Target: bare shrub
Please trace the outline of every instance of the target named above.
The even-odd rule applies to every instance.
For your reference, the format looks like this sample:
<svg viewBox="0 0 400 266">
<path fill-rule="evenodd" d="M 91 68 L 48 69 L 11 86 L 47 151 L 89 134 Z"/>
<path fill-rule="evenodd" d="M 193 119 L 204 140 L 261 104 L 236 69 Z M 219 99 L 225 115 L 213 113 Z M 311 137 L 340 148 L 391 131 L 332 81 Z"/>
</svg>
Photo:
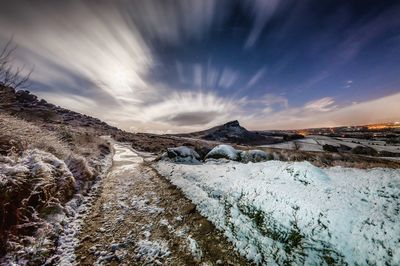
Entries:
<svg viewBox="0 0 400 266">
<path fill-rule="evenodd" d="M 77 186 L 79 191 L 87 189 L 87 186 L 90 185 L 91 181 L 94 179 L 95 175 L 92 169 L 85 158 L 81 156 L 71 154 L 67 159 L 66 161 L 65 161 L 68 166 L 69 170 L 71 171 L 77 182 Z"/>
<path fill-rule="evenodd" d="M 75 179 L 65 163 L 49 153 L 35 149 L 25 151 L 22 156 L 16 159 L 4 156 L 0 156 L 0 200 L 1 204 L 0 215 L 0 233 L 2 236 L 0 246 L 5 249 L 6 237 L 11 231 L 15 235 L 30 235 L 38 229 L 44 222 L 43 218 L 52 213 L 61 211 L 65 202 L 72 198 L 75 191 Z M 5 250 L 0 250 L 4 254 Z"/>
<path fill-rule="evenodd" d="M 34 69 L 31 69 L 28 73 L 23 75 L 24 69 L 26 67 L 14 67 L 13 64 L 14 59 L 13 54 L 17 47 L 14 45 L 12 45 L 12 37 L 6 44 L 0 52 L 0 85 L 17 89 L 20 88 L 26 88 L 30 87 L 29 80 L 30 76 Z"/>
<path fill-rule="evenodd" d="M 300 143 L 297 141 L 293 141 L 293 149 L 297 151 L 301 149 L 301 143 Z"/>
</svg>

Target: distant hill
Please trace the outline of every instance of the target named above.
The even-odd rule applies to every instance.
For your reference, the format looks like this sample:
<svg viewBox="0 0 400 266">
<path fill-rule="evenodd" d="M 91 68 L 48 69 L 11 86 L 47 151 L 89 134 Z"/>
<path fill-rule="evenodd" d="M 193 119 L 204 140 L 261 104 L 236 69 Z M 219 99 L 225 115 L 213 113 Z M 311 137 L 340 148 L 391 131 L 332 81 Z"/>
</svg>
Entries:
<svg viewBox="0 0 400 266">
<path fill-rule="evenodd" d="M 209 140 L 228 143 L 233 143 L 241 145 L 254 145 L 271 144 L 277 142 L 276 138 L 269 136 L 259 132 L 253 132 L 248 130 L 241 126 L 237 120 L 202 131 L 184 134 L 179 134 L 175 136 L 194 138 Z"/>
</svg>

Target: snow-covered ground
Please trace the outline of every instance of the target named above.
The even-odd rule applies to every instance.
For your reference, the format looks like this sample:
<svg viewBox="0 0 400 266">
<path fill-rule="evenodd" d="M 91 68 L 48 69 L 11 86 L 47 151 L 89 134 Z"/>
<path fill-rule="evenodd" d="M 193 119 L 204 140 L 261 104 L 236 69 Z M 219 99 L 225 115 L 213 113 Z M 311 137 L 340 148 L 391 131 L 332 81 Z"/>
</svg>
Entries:
<svg viewBox="0 0 400 266">
<path fill-rule="evenodd" d="M 159 160 L 154 167 L 176 185 L 196 204 L 199 211 L 220 229 L 244 256 L 259 264 L 282 264 L 286 263 L 320 265 L 335 263 L 340 264 L 347 263 L 351 265 L 357 264 L 400 265 L 400 170 L 378 168 L 366 170 L 336 167 L 320 169 L 307 162 L 287 162 L 273 161 L 245 164 L 234 162 L 223 163 L 212 161 L 199 165 L 178 164 Z"/>
<path fill-rule="evenodd" d="M 323 151 L 323 145 L 327 144 L 339 147 L 340 145 L 344 145 L 353 148 L 357 146 L 367 146 L 373 148 L 378 151 L 387 151 L 396 153 L 400 153 L 400 145 L 388 144 L 384 141 L 378 140 L 367 140 L 351 138 L 336 138 L 325 136 L 311 135 L 301 139 L 294 141 L 289 141 L 281 143 L 276 144 L 264 145 L 262 147 L 278 148 L 283 149 L 295 149 L 295 142 L 299 143 L 299 150 L 310 151 Z"/>
</svg>

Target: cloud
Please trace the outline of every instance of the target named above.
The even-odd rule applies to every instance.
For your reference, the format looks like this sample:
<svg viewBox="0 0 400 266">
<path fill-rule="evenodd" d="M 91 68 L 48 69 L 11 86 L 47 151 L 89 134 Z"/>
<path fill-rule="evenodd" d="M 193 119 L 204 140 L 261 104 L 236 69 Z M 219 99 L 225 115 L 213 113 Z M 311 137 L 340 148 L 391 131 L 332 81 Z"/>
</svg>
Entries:
<svg viewBox="0 0 400 266">
<path fill-rule="evenodd" d="M 266 68 L 264 67 L 260 69 L 251 77 L 252 78 L 248 81 L 247 86 L 247 87 L 251 87 L 255 85 L 263 76 L 265 74 Z"/>
<path fill-rule="evenodd" d="M 219 81 L 219 86 L 221 86 L 223 88 L 228 88 L 232 86 L 238 79 L 238 73 L 228 68 L 225 68 L 223 71 Z"/>
<path fill-rule="evenodd" d="M 256 99 L 248 99 L 247 97 L 243 97 L 235 102 L 243 106 L 252 106 L 257 108 L 257 107 L 264 111 L 262 112 L 270 112 L 277 108 L 280 109 L 286 109 L 289 107 L 289 103 L 288 99 L 281 95 L 271 94 L 273 93 L 268 93 Z"/>
<path fill-rule="evenodd" d="M 168 1 L 135 1 L 135 5 L 128 5 L 121 8 L 128 10 L 131 17 L 137 26 L 141 28 L 144 35 L 156 41 L 166 42 L 170 44 L 178 45 L 185 39 L 190 39 L 199 40 L 210 31 L 212 27 L 220 25 L 225 19 L 227 14 L 229 1 L 221 0 L 209 0 L 197 1 L 177 0 L 172 2 Z"/>
<path fill-rule="evenodd" d="M 254 46 L 262 32 L 262 31 L 267 23 L 271 18 L 278 6 L 281 0 L 253 0 L 251 1 L 246 1 L 245 3 L 252 14 L 254 18 L 253 21 L 253 26 L 248 36 L 244 46 L 247 50 L 248 49 Z"/>
<path fill-rule="evenodd" d="M 115 6 L 111 6 L 107 9 L 102 9 L 95 5 L 89 7 L 82 2 L 74 2 L 62 12 L 58 12 L 56 17 L 52 15 L 56 9 L 54 5 L 38 6 L 23 6 L 26 16 L 19 21 L 1 20 L 1 32 L 15 32 L 14 39 L 19 48 L 17 52 L 21 60 L 37 65 L 32 76 L 33 80 L 56 88 L 61 82 L 65 84 L 73 84 L 75 79 L 88 80 L 96 85 L 118 101 L 127 99 L 138 100 L 141 94 L 150 89 L 145 82 L 144 78 L 153 63 L 153 59 L 149 48 L 136 28 L 128 22 Z M 41 13 L 37 12 L 39 8 L 43 8 Z M 64 75 L 68 72 L 72 75 Z M 2 38 L 6 38 L 5 33 Z"/>
<path fill-rule="evenodd" d="M 195 111 L 193 112 L 186 112 L 174 114 L 167 116 L 159 118 L 156 121 L 168 122 L 169 123 L 176 126 L 192 126 L 205 125 L 210 123 L 214 120 L 216 116 L 220 115 L 220 114 L 214 111 Z"/>
<path fill-rule="evenodd" d="M 203 80 L 202 70 L 202 66 L 199 64 L 195 64 L 193 67 L 194 83 L 198 88 L 202 88 Z"/>
<path fill-rule="evenodd" d="M 336 108 L 337 106 L 334 105 L 335 102 L 333 98 L 329 97 L 324 97 L 324 98 L 308 102 L 309 103 L 306 103 L 304 108 L 310 110 L 322 112 L 325 112 L 330 111 Z"/>
<path fill-rule="evenodd" d="M 188 128 L 195 128 L 196 125 L 199 129 L 209 125 L 216 125 L 232 118 L 238 113 L 237 105 L 226 99 L 221 98 L 211 93 L 205 93 L 198 91 L 200 92 L 194 92 L 174 93 L 168 96 L 160 102 L 144 107 L 141 111 L 141 118 L 142 122 L 158 122 L 164 124 L 165 127 L 178 126 L 183 128 L 180 130 L 185 130 L 185 126 Z"/>
<path fill-rule="evenodd" d="M 277 104 L 281 105 L 285 108 L 288 108 L 288 99 L 280 95 L 269 94 L 265 94 L 261 99 L 261 102 L 267 106 L 269 106 Z"/>
</svg>

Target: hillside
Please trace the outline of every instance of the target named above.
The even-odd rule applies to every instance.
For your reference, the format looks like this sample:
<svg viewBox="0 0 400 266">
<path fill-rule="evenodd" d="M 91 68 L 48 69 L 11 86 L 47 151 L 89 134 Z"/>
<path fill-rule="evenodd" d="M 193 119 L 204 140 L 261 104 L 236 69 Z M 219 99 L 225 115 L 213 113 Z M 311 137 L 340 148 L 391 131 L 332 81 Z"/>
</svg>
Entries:
<svg viewBox="0 0 400 266">
<path fill-rule="evenodd" d="M 134 148 L 141 151 L 158 152 L 164 151 L 167 147 L 182 145 L 182 141 L 179 137 L 142 133 L 133 133 L 124 131 L 115 127 L 111 126 L 97 118 L 92 117 L 57 106 L 43 99 L 39 99 L 37 96 L 26 90 L 16 90 L 10 87 L 0 86 L 0 113 L 9 115 L 16 119 L 22 119 L 23 121 L 31 123 L 46 131 L 54 132 L 66 141 L 71 146 L 77 146 L 73 139 L 73 135 L 77 135 L 81 138 L 90 138 L 102 136 L 109 136 L 118 141 L 131 143 Z M 211 145 L 200 140 L 185 140 L 186 145 L 194 147 L 201 145 Z M 2 148 L 0 142 L 0 154 Z"/>
<path fill-rule="evenodd" d="M 76 127 L 90 128 L 92 130 L 104 135 L 109 135 L 120 131 L 120 130 L 98 119 L 63 108 L 50 103 L 43 99 L 40 99 L 35 95 L 26 90 L 20 90 L 16 91 L 14 88 L 8 87 L 0 86 L 0 111 L 23 119 L 27 121 L 38 123 L 45 123 L 49 125 L 66 125 Z"/>
<path fill-rule="evenodd" d="M 240 125 L 238 121 L 236 120 L 202 131 L 185 134 L 178 134 L 177 136 L 183 137 L 196 138 L 221 142 L 228 143 L 232 143 L 240 145 L 259 145 L 275 143 L 278 142 L 273 137 L 267 136 L 262 134 L 258 132 L 253 132 L 249 131 Z"/>
</svg>

